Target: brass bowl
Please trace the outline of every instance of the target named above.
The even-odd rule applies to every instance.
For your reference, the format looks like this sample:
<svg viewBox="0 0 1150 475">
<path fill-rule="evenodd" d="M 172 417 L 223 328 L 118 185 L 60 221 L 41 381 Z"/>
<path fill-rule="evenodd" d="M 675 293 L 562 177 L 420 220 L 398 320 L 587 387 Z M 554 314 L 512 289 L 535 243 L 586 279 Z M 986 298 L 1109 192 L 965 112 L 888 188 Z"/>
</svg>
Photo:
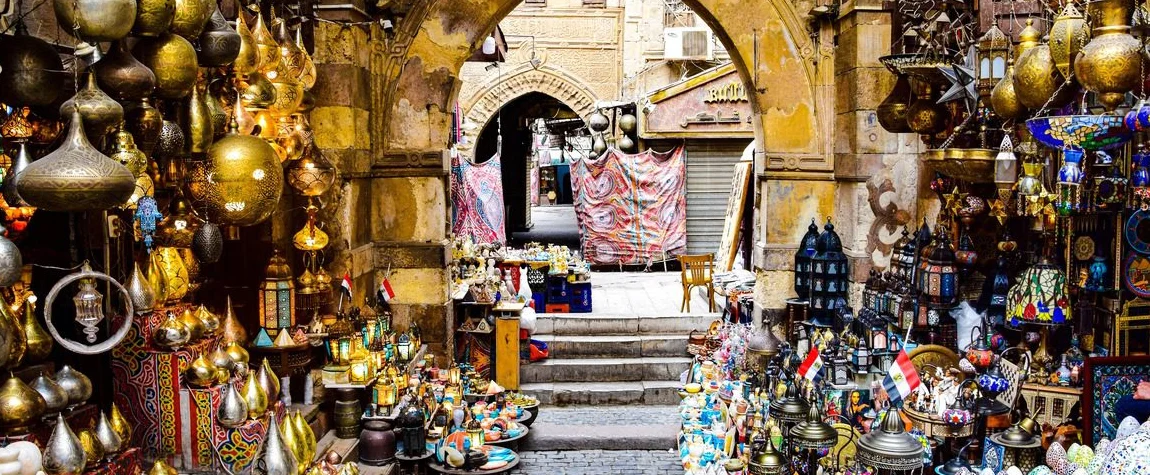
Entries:
<svg viewBox="0 0 1150 475">
<path fill-rule="evenodd" d="M 974 183 L 994 183 L 994 169 L 997 150 L 971 148 L 973 149 L 951 148 L 928 150 L 920 155 L 920 159 L 924 165 L 932 170 L 955 178 Z"/>
</svg>

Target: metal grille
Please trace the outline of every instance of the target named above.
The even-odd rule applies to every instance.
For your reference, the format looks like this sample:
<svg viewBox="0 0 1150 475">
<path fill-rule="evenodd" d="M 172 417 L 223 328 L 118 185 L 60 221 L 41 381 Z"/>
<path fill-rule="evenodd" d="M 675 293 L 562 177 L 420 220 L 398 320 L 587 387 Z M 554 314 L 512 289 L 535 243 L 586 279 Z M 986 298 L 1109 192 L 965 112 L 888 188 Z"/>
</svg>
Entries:
<svg viewBox="0 0 1150 475">
<path fill-rule="evenodd" d="M 687 197 L 687 212 L 688 254 L 702 254 L 715 252 L 719 247 L 726 218 L 728 197 L 731 191 L 735 167 L 750 141 L 745 139 L 733 140 L 689 140 L 686 145 Z"/>
</svg>

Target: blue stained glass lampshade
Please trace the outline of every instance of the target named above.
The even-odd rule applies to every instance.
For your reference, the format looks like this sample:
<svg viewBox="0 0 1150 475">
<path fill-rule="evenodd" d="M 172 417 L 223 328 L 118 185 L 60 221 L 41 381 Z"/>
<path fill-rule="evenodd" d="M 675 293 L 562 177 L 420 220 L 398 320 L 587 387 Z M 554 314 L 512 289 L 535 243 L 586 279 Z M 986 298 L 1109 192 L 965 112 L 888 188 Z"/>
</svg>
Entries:
<svg viewBox="0 0 1150 475">
<path fill-rule="evenodd" d="M 1106 115 L 1068 115 L 1041 117 L 1028 120 L 1027 125 L 1033 136 L 1042 144 L 1054 149 L 1106 150 L 1121 146 L 1133 138 L 1132 132 L 1124 126 L 1122 117 Z"/>
</svg>

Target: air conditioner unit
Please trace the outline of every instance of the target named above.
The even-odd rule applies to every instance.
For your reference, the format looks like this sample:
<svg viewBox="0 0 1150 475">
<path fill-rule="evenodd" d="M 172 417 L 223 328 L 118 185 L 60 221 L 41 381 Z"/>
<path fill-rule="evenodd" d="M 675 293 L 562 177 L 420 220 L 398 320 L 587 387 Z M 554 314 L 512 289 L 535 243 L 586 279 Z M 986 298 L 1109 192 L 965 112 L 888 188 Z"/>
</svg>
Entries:
<svg viewBox="0 0 1150 475">
<path fill-rule="evenodd" d="M 713 60 L 714 54 L 714 47 L 711 30 L 706 28 L 690 27 L 664 28 L 664 60 Z"/>
</svg>

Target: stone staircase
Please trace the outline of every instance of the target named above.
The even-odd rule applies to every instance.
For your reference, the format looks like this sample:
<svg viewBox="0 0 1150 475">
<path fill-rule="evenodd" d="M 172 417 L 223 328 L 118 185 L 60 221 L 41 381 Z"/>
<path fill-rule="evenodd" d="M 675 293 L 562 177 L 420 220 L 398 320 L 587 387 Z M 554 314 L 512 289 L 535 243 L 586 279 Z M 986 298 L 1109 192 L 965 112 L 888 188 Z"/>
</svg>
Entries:
<svg viewBox="0 0 1150 475">
<path fill-rule="evenodd" d="M 691 330 L 706 330 L 716 317 L 712 314 L 641 317 L 591 314 L 540 314 L 534 338 L 548 343 L 551 352 L 548 360 L 523 365 L 520 369 L 521 391 L 538 397 L 543 406 L 560 409 L 551 413 L 543 411 L 525 441 L 524 448 L 532 450 L 618 450 L 621 434 L 627 433 L 627 449 L 659 450 L 673 448 L 679 425 L 675 422 L 680 374 L 689 367 L 691 359 L 686 351 L 687 339 Z M 627 410 L 641 404 L 645 409 Z M 547 420 L 550 415 L 564 420 Z"/>
</svg>

